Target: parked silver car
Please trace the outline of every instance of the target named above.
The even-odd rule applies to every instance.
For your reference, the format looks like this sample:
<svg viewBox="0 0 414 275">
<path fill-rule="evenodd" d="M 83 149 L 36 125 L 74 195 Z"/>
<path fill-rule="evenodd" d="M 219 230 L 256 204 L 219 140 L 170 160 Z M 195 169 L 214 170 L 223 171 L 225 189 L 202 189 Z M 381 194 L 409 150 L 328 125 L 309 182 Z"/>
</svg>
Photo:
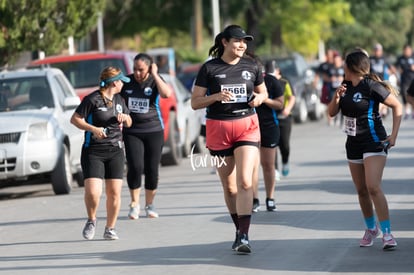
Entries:
<svg viewBox="0 0 414 275">
<path fill-rule="evenodd" d="M 167 74 L 160 74 L 167 84 L 173 89 L 177 104 L 177 115 L 176 126 L 179 131 L 170 131 L 177 134 L 176 140 L 179 148 L 172 148 L 172 150 L 180 150 L 182 155 L 186 157 L 190 155 L 193 145 L 195 152 L 199 152 L 201 147 L 204 146 L 202 137 L 200 137 L 201 122 L 200 113 L 193 110 L 191 106 L 191 93 L 182 83 L 177 77 Z M 164 150 L 171 150 L 172 144 L 167 142 L 164 147 Z M 170 124 L 170 127 L 175 127 L 174 125 Z"/>
<path fill-rule="evenodd" d="M 294 53 L 288 56 L 273 58 L 277 63 L 280 68 L 282 75 L 289 80 L 296 95 L 295 105 L 292 111 L 292 114 L 295 122 L 300 123 L 305 122 L 308 118 L 311 120 L 320 120 L 323 116 L 325 112 L 325 106 L 320 101 L 320 91 L 314 85 L 315 73 L 311 68 L 301 54 Z"/>
<path fill-rule="evenodd" d="M 17 71 L 0 72 L 0 186 L 9 186 L 23 181 L 27 183 L 42 181 L 51 182 L 55 194 L 68 194 L 71 190 L 73 179 L 77 180 L 79 185 L 83 186 L 83 178 L 80 165 L 80 155 L 83 138 L 83 132 L 70 124 L 70 118 L 80 101 L 73 88 L 61 70 L 49 68 Z"/>
</svg>

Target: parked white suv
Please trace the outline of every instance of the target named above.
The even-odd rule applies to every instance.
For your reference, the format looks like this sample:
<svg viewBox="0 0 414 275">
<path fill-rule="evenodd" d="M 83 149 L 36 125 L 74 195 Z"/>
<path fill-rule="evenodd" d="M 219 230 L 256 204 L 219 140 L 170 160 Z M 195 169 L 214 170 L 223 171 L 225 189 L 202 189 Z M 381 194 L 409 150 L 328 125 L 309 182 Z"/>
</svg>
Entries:
<svg viewBox="0 0 414 275">
<path fill-rule="evenodd" d="M 70 122 L 70 118 L 80 101 L 73 88 L 61 70 L 51 68 L 0 72 L 0 186 L 9 186 L 22 181 L 28 184 L 39 181 L 51 182 L 55 194 L 68 194 L 71 190 L 74 177 L 80 186 L 84 185 L 80 164 L 80 155 L 83 138 L 83 132 L 73 126 Z"/>
</svg>

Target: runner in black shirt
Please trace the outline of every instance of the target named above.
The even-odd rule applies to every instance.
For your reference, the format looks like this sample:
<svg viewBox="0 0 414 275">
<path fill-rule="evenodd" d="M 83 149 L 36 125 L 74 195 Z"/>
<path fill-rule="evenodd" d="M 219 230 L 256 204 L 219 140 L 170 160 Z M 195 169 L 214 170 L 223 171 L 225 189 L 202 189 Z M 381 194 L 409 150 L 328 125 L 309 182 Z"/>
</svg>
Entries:
<svg viewBox="0 0 414 275">
<path fill-rule="evenodd" d="M 215 43 L 209 52 L 213 59 L 204 63 L 199 72 L 194 85 L 191 102 L 193 109 L 199 109 L 207 107 L 206 136 L 206 145 L 212 155 L 224 158 L 225 164 L 217 168 L 223 187 L 225 201 L 236 228 L 236 239 L 231 248 L 240 253 L 250 253 L 251 249 L 248 238 L 248 233 L 250 224 L 253 198 L 252 181 L 258 161 L 259 155 L 260 134 L 258 118 L 254 108 L 262 104 L 267 97 L 267 93 L 261 69 L 253 59 L 244 57 L 248 41 L 254 40 L 252 36 L 246 34 L 242 28 L 236 25 L 230 25 L 215 37 Z"/>
<path fill-rule="evenodd" d="M 405 110 L 405 114 L 404 118 L 408 118 L 411 113 L 411 110 L 406 97 L 407 91 L 410 85 L 414 79 L 414 56 L 411 45 L 405 45 L 403 49 L 403 54 L 398 57 L 396 64 L 397 70 L 398 68 L 401 75 L 400 78 L 400 90 Z"/>
<path fill-rule="evenodd" d="M 276 181 L 274 165 L 276 156 L 276 149 L 279 143 L 280 135 L 279 121 L 277 117 L 277 111 L 279 111 L 283 108 L 284 100 L 284 94 L 282 84 L 276 77 L 276 61 L 270 60 L 265 63 L 265 70 L 264 79 L 269 97 L 259 106 L 255 108 L 258 115 L 261 135 L 260 152 L 260 163 L 262 167 L 266 196 L 266 207 L 267 211 L 275 211 L 276 207 L 274 199 L 274 193 Z M 260 207 L 260 202 L 258 196 L 258 177 L 256 175 L 253 187 L 254 191 L 253 212 L 257 212 Z"/>
<path fill-rule="evenodd" d="M 328 106 L 329 115 L 335 116 L 340 110 L 344 116 L 344 130 L 347 135 L 346 151 L 349 167 L 358 195 L 360 206 L 367 227 L 364 236 L 360 242 L 360 247 L 372 246 L 374 240 L 379 233 L 375 218 L 373 206 L 375 207 L 381 230 L 383 234 L 383 249 L 393 249 L 398 245 L 391 233 L 391 228 L 387 201 L 381 188 L 382 177 L 388 150 L 395 145 L 401 120 L 402 107 L 397 97 L 398 93 L 389 83 L 382 81 L 376 74 L 370 74 L 370 65 L 368 55 L 359 49 L 347 55 L 345 62 L 345 82 L 336 90 L 331 102 Z M 379 111 L 379 103 L 383 103 L 392 109 L 393 121 L 391 135 L 387 136 Z"/>
<path fill-rule="evenodd" d="M 118 238 L 115 228 L 121 202 L 121 189 L 122 185 L 125 159 L 122 143 L 122 130 L 123 126 L 130 127 L 132 122 L 129 112 L 121 96 L 118 94 L 121 90 L 124 81 L 129 83 L 130 79 L 124 76 L 119 68 L 112 67 L 108 67 L 102 70 L 100 78 L 100 89 L 86 96 L 75 111 L 71 119 L 71 123 L 85 132 L 85 139 L 82 150 L 81 163 L 84 177 L 85 195 L 84 199 L 88 216 L 88 219 L 83 230 L 83 237 L 86 239 L 91 239 L 95 236 L 96 220 L 96 216 L 102 191 L 103 180 L 105 180 L 105 187 L 107 202 L 107 218 L 104 236 L 105 239 L 113 240 Z"/>
<path fill-rule="evenodd" d="M 158 186 L 159 168 L 164 140 L 164 127 L 159 104 L 160 96 L 165 98 L 170 96 L 172 92 L 170 88 L 159 75 L 157 66 L 149 55 L 141 53 L 134 58 L 134 73 L 130 75 L 131 82 L 124 85 L 121 94 L 131 112 L 132 122 L 132 127 L 124 130 L 124 142 L 128 168 L 127 179 L 131 200 L 128 216 L 131 219 L 138 219 L 140 208 L 139 202 L 142 178 L 141 175 L 145 174 L 145 206 L 146 216 L 150 218 L 157 218 L 158 214 L 155 210 L 153 203 Z"/>
</svg>

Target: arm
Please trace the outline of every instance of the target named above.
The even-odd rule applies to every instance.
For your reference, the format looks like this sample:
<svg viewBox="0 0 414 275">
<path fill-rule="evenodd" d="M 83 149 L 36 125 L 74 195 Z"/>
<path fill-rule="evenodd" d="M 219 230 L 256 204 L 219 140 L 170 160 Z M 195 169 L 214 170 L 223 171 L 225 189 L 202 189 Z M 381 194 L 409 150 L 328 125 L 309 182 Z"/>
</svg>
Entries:
<svg viewBox="0 0 414 275">
<path fill-rule="evenodd" d="M 275 110 L 281 110 L 283 108 L 284 102 L 284 97 L 283 95 L 281 96 L 273 99 L 269 98 L 267 98 L 262 102 L 265 104 L 269 107 Z"/>
<path fill-rule="evenodd" d="M 282 111 L 282 115 L 284 116 L 288 116 L 290 115 L 295 104 L 295 96 L 291 95 L 292 96 L 288 97 L 287 101 L 288 103 Z"/>
<path fill-rule="evenodd" d="M 333 117 L 338 114 L 339 110 L 339 102 L 342 95 L 345 94 L 346 90 L 346 85 L 344 84 L 340 85 L 335 91 L 334 95 L 331 101 L 328 105 L 328 112 L 329 116 Z"/>
<path fill-rule="evenodd" d="M 390 147 L 394 146 L 396 142 L 397 137 L 401 121 L 402 113 L 402 106 L 397 97 L 392 94 L 391 94 L 385 99 L 384 104 L 386 105 L 392 109 L 393 117 L 392 131 L 390 136 L 386 139 L 390 142 Z"/>
<path fill-rule="evenodd" d="M 104 132 L 104 128 L 102 127 L 97 127 L 90 124 L 85 121 L 83 117 L 82 117 L 77 113 L 75 111 L 71 118 L 70 122 L 75 126 L 80 129 L 86 131 L 93 133 L 94 136 L 100 139 L 102 139 L 106 137 L 105 133 Z"/>
<path fill-rule="evenodd" d="M 207 107 L 212 104 L 218 101 L 226 101 L 231 99 L 232 97 L 232 93 L 224 90 L 218 93 L 214 93 L 210 95 L 206 96 L 207 88 L 195 85 L 193 88 L 193 92 L 191 96 L 191 105 L 194 110 L 201 109 Z"/>
<path fill-rule="evenodd" d="M 254 94 L 254 99 L 248 103 L 250 107 L 257 107 L 261 105 L 268 97 L 268 94 L 267 89 L 264 82 L 263 83 L 257 86 L 255 86 L 253 94 Z"/>
<path fill-rule="evenodd" d="M 117 119 L 119 123 L 123 123 L 124 126 L 129 128 L 130 126 L 131 128 L 132 123 L 132 119 L 129 114 L 120 113 L 117 115 Z"/>
<path fill-rule="evenodd" d="M 162 79 L 158 73 L 158 66 L 154 63 L 152 64 L 151 65 L 151 74 L 153 77 L 158 90 L 161 97 L 164 98 L 168 98 L 172 93 L 172 91 L 169 85 Z"/>
<path fill-rule="evenodd" d="M 282 111 L 282 115 L 286 117 L 290 115 L 295 104 L 296 100 L 295 96 L 289 83 L 290 82 L 286 82 L 285 87 L 285 94 L 287 94 L 288 95 L 286 101 L 287 99 L 287 103 L 286 105 L 283 109 Z"/>
</svg>

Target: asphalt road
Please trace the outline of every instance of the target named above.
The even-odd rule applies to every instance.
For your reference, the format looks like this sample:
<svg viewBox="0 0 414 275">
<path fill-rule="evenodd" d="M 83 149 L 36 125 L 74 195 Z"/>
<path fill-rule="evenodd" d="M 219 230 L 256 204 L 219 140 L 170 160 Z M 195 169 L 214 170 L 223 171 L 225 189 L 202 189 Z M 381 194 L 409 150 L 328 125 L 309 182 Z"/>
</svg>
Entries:
<svg viewBox="0 0 414 275">
<path fill-rule="evenodd" d="M 380 237 L 371 248 L 359 248 L 358 243 L 363 234 L 364 224 L 345 159 L 344 141 L 345 137 L 337 127 L 328 127 L 324 121 L 294 126 L 292 140 L 291 174 L 277 183 L 276 192 L 277 212 L 265 212 L 263 181 L 260 186 L 261 211 L 253 215 L 250 236 L 253 253 L 249 255 L 237 255 L 230 249 L 235 233 L 224 203 L 221 187 L 216 175 L 211 173 L 211 167 L 203 167 L 204 160 L 211 161 L 208 155 L 197 155 L 193 160 L 187 159 L 178 167 L 162 167 L 156 204 L 160 219 L 148 219 L 141 215 L 139 220 L 133 221 L 126 218 L 129 200 L 128 191 L 125 183 L 122 196 L 122 207 L 117 225 L 120 241 L 105 241 L 102 237 L 105 221 L 105 202 L 103 197 L 99 208 L 97 234 L 92 242 L 83 240 L 81 232 L 85 219 L 82 188 L 75 188 L 70 195 L 54 196 L 49 184 L 0 189 L 0 274 L 96 274 L 311 274 L 414 274 L 414 170 L 412 166 L 414 158 L 414 120 L 403 121 L 397 146 L 391 149 L 384 175 L 383 187 L 389 202 L 393 232 L 398 242 L 397 251 L 383 252 Z"/>
</svg>

